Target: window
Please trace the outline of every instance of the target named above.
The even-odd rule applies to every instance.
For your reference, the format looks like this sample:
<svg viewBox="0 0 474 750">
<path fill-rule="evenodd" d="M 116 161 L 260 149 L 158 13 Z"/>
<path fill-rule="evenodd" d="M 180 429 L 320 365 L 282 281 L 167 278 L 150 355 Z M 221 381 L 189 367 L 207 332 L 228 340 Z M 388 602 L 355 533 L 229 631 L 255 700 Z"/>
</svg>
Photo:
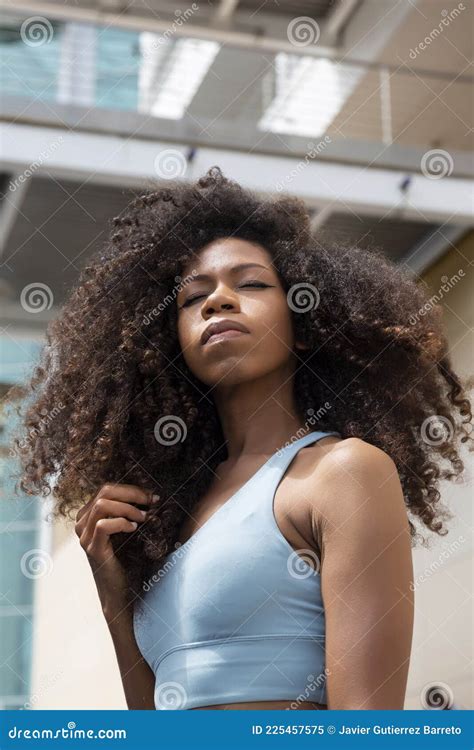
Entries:
<svg viewBox="0 0 474 750">
<path fill-rule="evenodd" d="M 34 612 L 34 584 L 49 559 L 46 551 L 42 549 L 41 520 L 41 503 L 35 498 L 15 493 L 19 465 L 11 444 L 12 433 L 18 428 L 18 419 L 13 406 L 3 407 L 0 416 L 0 709 L 14 709 L 27 708 L 31 690 L 32 645 Z M 22 380 L 25 366 L 30 363 L 38 348 L 38 343 L 27 340 L 14 341 L 6 336 L 0 338 L 1 365 L 0 378 L 0 392 L 3 397 L 11 385 Z"/>
</svg>

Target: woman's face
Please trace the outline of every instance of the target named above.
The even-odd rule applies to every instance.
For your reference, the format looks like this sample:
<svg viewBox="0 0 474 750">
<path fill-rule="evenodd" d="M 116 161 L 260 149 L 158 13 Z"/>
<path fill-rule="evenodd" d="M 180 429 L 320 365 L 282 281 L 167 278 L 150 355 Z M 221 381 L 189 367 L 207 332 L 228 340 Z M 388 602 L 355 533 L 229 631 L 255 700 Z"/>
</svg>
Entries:
<svg viewBox="0 0 474 750">
<path fill-rule="evenodd" d="M 287 364 L 292 356 L 294 341 L 290 312 L 285 292 L 271 261 L 271 256 L 262 246 L 237 238 L 224 238 L 213 242 L 201 250 L 197 258 L 192 260 L 183 271 L 183 278 L 192 278 L 178 293 L 178 337 L 186 364 L 198 379 L 207 385 L 231 385 L 255 379 Z M 202 342 L 209 325 L 224 322 L 238 326 L 243 330 L 217 334 Z"/>
</svg>

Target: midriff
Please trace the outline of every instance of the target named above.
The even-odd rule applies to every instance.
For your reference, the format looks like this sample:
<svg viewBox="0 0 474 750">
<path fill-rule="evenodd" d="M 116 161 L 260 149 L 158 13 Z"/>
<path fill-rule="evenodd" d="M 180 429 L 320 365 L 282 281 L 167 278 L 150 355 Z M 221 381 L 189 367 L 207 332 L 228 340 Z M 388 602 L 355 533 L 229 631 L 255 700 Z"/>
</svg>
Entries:
<svg viewBox="0 0 474 750">
<path fill-rule="evenodd" d="M 225 704 L 213 705 L 191 709 L 192 710 L 265 710 L 271 709 L 278 710 L 283 710 L 287 708 L 293 710 L 327 710 L 327 705 L 311 702 L 303 702 L 297 703 L 294 701 L 284 700 L 286 701 L 269 701 Z"/>
</svg>

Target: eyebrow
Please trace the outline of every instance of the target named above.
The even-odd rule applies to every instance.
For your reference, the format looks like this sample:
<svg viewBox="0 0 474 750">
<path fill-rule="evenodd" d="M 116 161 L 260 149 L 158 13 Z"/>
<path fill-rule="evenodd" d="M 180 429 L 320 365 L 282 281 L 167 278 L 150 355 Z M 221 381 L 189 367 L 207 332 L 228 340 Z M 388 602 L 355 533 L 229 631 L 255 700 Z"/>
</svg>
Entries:
<svg viewBox="0 0 474 750">
<path fill-rule="evenodd" d="M 248 263 L 244 263 L 234 266 L 229 270 L 232 272 L 243 270 L 250 267 L 257 267 L 261 268 L 265 270 L 272 270 L 268 267 L 257 263 L 250 262 Z M 194 275 L 190 282 L 204 280 L 208 280 L 212 277 L 206 274 L 197 274 L 199 275 Z"/>
</svg>

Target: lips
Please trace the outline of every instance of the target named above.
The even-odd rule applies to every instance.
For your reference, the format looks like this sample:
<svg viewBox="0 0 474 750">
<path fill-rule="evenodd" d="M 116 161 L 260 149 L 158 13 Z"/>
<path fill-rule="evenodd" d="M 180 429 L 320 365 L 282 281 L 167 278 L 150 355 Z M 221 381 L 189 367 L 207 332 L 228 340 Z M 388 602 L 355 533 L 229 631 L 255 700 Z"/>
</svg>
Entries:
<svg viewBox="0 0 474 750">
<path fill-rule="evenodd" d="M 218 322 L 210 324 L 204 331 L 201 337 L 201 344 L 205 344 L 212 336 L 229 331 L 239 331 L 245 333 L 249 333 L 248 329 L 242 324 L 236 321 L 227 320 L 223 320 Z"/>
</svg>

